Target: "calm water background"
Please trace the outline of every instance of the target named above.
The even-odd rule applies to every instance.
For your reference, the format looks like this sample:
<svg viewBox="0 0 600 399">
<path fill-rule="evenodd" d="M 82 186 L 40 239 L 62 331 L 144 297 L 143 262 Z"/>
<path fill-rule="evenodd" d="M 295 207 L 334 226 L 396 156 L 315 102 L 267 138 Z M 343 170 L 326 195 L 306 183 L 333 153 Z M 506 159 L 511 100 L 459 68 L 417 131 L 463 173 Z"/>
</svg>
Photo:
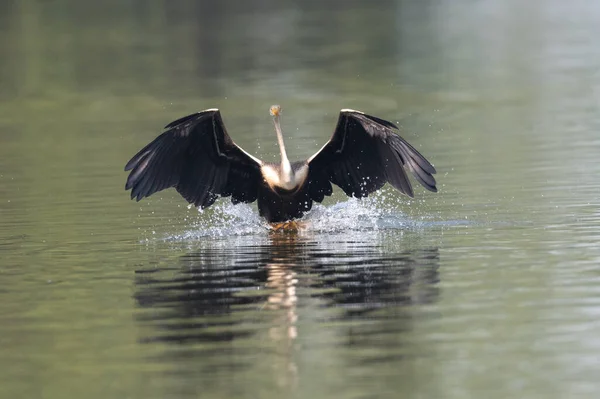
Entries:
<svg viewBox="0 0 600 399">
<path fill-rule="evenodd" d="M 7 0 L 0 2 L 0 395 L 4 398 L 279 398 L 283 397 L 340 398 L 551 398 L 600 396 L 600 128 L 600 4 L 595 0 L 470 1 L 284 2 L 108 1 L 102 2 Z M 248 151 L 270 161 L 278 154 L 267 108 L 274 102 L 284 105 L 284 131 L 292 158 L 308 157 L 329 138 L 340 108 L 356 108 L 399 123 L 403 134 L 438 167 L 439 194 L 417 190 L 413 201 L 386 190 L 368 201 L 349 201 L 339 192 L 308 216 L 312 227 L 298 235 L 270 235 L 251 206 L 232 207 L 226 200 L 202 213 L 189 208 L 173 189 L 136 204 L 123 189 L 125 161 L 173 119 L 204 108 L 219 107 L 232 137 Z"/>
</svg>

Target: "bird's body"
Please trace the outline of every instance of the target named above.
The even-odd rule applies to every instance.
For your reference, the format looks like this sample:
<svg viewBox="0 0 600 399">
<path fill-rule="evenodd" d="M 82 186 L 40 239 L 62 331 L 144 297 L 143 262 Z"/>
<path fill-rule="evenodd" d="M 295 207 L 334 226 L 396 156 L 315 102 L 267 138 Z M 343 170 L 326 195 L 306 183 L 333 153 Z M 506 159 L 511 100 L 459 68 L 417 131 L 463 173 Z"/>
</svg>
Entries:
<svg viewBox="0 0 600 399">
<path fill-rule="evenodd" d="M 275 163 L 265 163 L 261 168 L 261 173 L 266 184 L 274 191 L 282 191 L 288 193 L 295 193 L 304 184 L 308 175 L 309 167 L 307 161 L 296 162 L 290 163 L 289 169 L 291 173 L 287 174 L 283 172 L 283 166 Z M 282 177 L 288 175 L 288 178 Z"/>
<path fill-rule="evenodd" d="M 412 187 L 403 168 L 408 169 L 421 184 L 430 191 L 436 191 L 433 166 L 414 148 L 394 132 L 396 126 L 387 121 L 354 110 L 342 110 L 333 136 L 318 152 L 307 160 L 293 163 L 288 160 L 279 123 L 280 107 L 275 105 L 271 109 L 281 155 L 280 164 L 264 162 L 248 153 L 234 143 L 228 135 L 218 110 L 210 109 L 178 119 L 165 127 L 166 131 L 141 150 L 127 163 L 125 170 L 131 170 L 125 187 L 132 190 L 131 197 L 139 200 L 165 188 L 174 187 L 190 203 L 203 208 L 210 207 L 219 196 L 230 197 L 233 203 L 258 201 L 259 214 L 269 222 L 284 222 L 302 217 L 317 202 L 332 194 L 332 183 L 339 186 L 348 196 L 364 197 L 379 189 L 387 182 L 406 195 L 413 196 Z"/>
<path fill-rule="evenodd" d="M 308 192 L 307 187 L 308 165 L 306 161 L 291 163 L 292 177 L 291 184 L 287 184 L 279 179 L 274 177 L 280 174 L 281 166 L 276 164 L 266 164 L 261 170 L 263 177 L 263 181 L 259 187 L 259 192 L 257 203 L 260 216 L 271 222 L 282 222 L 302 217 L 304 213 L 312 208 L 313 201 Z"/>
</svg>

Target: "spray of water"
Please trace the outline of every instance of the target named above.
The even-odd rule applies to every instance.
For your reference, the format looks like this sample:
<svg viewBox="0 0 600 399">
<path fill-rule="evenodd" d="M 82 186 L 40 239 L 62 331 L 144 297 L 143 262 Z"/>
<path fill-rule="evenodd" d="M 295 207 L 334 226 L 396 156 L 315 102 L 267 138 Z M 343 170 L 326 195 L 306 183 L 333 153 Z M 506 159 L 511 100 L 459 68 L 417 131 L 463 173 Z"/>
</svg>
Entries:
<svg viewBox="0 0 600 399">
<path fill-rule="evenodd" d="M 360 199 L 352 198 L 330 205 L 314 204 L 313 209 L 304 216 L 302 220 L 307 233 L 330 233 L 385 230 L 412 230 L 422 228 L 429 222 L 411 218 L 399 211 L 397 195 L 391 195 L 384 190 L 368 198 Z M 245 204 L 232 205 L 229 201 L 223 200 L 218 202 L 208 210 L 199 210 L 197 216 L 183 233 L 167 236 L 167 241 L 188 241 L 206 238 L 215 238 L 263 235 L 270 230 L 269 224 L 259 217 L 257 212 L 252 206 Z"/>
<path fill-rule="evenodd" d="M 268 227 L 261 219 L 253 208 L 246 204 L 233 205 L 230 201 L 218 201 L 209 211 L 205 211 L 198 209 L 198 217 L 191 224 L 188 230 L 180 234 L 169 236 L 168 240 L 181 241 L 195 240 L 206 237 L 218 238 L 223 237 L 250 235 L 262 234 Z"/>
</svg>

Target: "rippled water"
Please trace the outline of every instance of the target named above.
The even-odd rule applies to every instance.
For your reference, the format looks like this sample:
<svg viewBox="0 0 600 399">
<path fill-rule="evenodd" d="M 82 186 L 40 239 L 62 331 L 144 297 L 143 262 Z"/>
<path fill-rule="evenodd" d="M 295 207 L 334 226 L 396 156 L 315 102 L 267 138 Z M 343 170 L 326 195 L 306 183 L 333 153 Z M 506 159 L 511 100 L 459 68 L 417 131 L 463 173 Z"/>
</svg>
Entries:
<svg viewBox="0 0 600 399">
<path fill-rule="evenodd" d="M 344 8 L 321 2 L 205 5 L 201 2 L 97 3 L 27 1 L 0 4 L 0 315 L 0 397 L 89 398 L 293 397 L 594 398 L 600 394 L 600 161 L 600 46 L 600 6 L 594 1 L 405 1 L 347 2 Z M 230 135 L 248 151 L 270 161 L 278 154 L 267 109 L 273 102 L 284 105 L 283 128 L 292 158 L 308 157 L 330 137 L 339 108 L 354 108 L 397 122 L 404 136 L 437 166 L 440 192 L 435 195 L 418 188 L 414 199 L 401 198 L 389 187 L 367 200 L 346 199 L 340 191 L 306 215 L 305 227 L 296 234 L 273 232 L 258 216 L 255 207 L 222 201 L 202 212 L 190 208 L 172 189 L 137 203 L 124 191 L 124 163 L 169 121 L 198 109 L 219 107 Z"/>
</svg>

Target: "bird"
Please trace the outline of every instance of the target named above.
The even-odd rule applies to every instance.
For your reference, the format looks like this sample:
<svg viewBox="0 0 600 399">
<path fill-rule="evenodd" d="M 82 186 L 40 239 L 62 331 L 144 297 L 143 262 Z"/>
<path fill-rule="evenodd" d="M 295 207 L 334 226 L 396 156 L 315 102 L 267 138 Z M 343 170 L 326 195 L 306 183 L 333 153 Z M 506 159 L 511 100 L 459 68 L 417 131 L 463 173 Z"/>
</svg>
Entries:
<svg viewBox="0 0 600 399">
<path fill-rule="evenodd" d="M 257 202 L 259 214 L 270 224 L 290 222 L 299 219 L 312 208 L 314 202 L 322 202 L 326 196 L 332 195 L 332 184 L 339 186 L 348 197 L 363 198 L 380 189 L 387 183 L 404 195 L 415 197 L 406 170 L 426 189 L 437 193 L 434 166 L 399 134 L 397 126 L 391 122 L 351 109 L 341 109 L 332 138 L 316 153 L 304 161 L 290 162 L 285 148 L 280 121 L 282 110 L 279 105 L 272 105 L 269 111 L 272 117 L 280 153 L 280 163 L 262 161 L 235 144 L 227 132 L 220 111 L 214 107 L 180 118 L 166 125 L 163 132 L 131 158 L 125 166 L 125 171 L 130 171 L 124 188 L 131 191 L 131 199 L 140 200 L 162 190 L 172 187 L 189 203 L 203 209 L 209 207 L 220 197 L 231 197 L 232 204 Z"/>
</svg>

